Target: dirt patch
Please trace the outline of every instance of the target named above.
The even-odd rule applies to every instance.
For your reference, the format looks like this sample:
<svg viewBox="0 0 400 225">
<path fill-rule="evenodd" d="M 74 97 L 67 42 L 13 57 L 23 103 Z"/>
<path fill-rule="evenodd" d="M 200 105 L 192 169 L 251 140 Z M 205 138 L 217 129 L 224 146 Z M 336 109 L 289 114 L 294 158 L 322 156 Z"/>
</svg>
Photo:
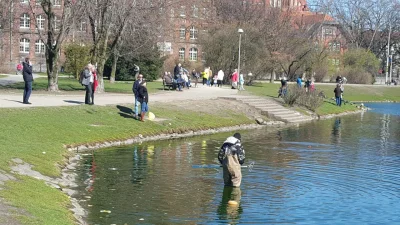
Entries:
<svg viewBox="0 0 400 225">
<path fill-rule="evenodd" d="M 251 119 L 262 118 L 267 121 L 269 120 L 266 116 L 261 115 L 260 111 L 256 110 L 254 107 L 250 107 L 240 102 L 231 100 L 221 99 L 210 99 L 212 100 L 179 101 L 175 101 L 168 104 L 173 105 L 184 110 L 188 110 L 195 111 L 201 113 L 206 113 L 216 115 L 220 115 L 226 112 L 233 111 L 238 112 L 245 115 Z"/>
</svg>

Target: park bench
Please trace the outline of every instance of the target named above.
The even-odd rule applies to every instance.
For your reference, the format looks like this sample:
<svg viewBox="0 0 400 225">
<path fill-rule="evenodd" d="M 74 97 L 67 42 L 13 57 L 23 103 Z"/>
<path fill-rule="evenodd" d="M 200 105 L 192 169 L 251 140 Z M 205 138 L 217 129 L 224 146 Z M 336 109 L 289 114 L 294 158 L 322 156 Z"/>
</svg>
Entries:
<svg viewBox="0 0 400 225">
<path fill-rule="evenodd" d="M 163 77 L 163 89 L 164 91 L 167 86 L 169 91 L 171 88 L 174 89 L 175 85 L 173 82 L 172 78 L 168 77 Z"/>
</svg>

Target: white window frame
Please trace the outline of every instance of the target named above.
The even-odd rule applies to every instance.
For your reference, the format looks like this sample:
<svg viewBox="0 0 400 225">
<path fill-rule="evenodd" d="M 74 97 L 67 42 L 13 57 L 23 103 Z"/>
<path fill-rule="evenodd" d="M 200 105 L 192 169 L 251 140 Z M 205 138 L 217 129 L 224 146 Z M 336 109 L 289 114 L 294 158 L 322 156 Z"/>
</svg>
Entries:
<svg viewBox="0 0 400 225">
<path fill-rule="evenodd" d="M 180 48 L 179 51 L 179 60 L 184 60 L 185 58 L 185 48 Z"/>
<path fill-rule="evenodd" d="M 61 0 L 52 0 L 53 6 L 60 7 L 61 5 Z"/>
<path fill-rule="evenodd" d="M 36 17 L 36 20 L 37 28 L 42 30 L 43 28 L 44 30 L 45 24 L 45 17 L 42 15 L 40 15 Z"/>
<path fill-rule="evenodd" d="M 29 3 L 29 0 L 20 0 L 20 3 L 26 4 Z"/>
<path fill-rule="evenodd" d="M 30 18 L 29 14 L 25 13 L 23 13 L 20 18 L 20 28 L 30 28 Z"/>
<path fill-rule="evenodd" d="M 194 5 L 193 4 L 192 10 L 193 8 L 193 17 L 197 18 L 199 13 L 199 8 Z"/>
<path fill-rule="evenodd" d="M 179 30 L 179 35 L 180 39 L 186 39 L 186 30 L 185 26 L 182 25 Z"/>
<path fill-rule="evenodd" d="M 79 31 L 82 32 L 86 32 L 87 30 L 87 25 L 86 21 L 84 21 L 80 22 L 80 24 Z"/>
<path fill-rule="evenodd" d="M 197 39 L 198 30 L 194 28 L 196 27 L 192 26 L 191 25 L 190 32 L 190 39 L 193 40 Z"/>
<path fill-rule="evenodd" d="M 44 54 L 45 52 L 45 44 L 41 41 L 43 40 L 38 39 L 40 40 L 36 40 L 35 43 L 35 53 L 38 54 Z"/>
<path fill-rule="evenodd" d="M 197 61 L 198 59 L 198 49 L 194 47 L 193 47 L 189 49 L 189 61 Z"/>
<path fill-rule="evenodd" d="M 53 23 L 54 27 L 54 30 L 60 30 L 61 24 L 61 19 L 57 16 L 55 16 L 54 21 L 54 25 Z"/>
<path fill-rule="evenodd" d="M 186 7 L 185 6 L 181 6 L 180 9 L 180 17 L 185 17 L 186 15 Z"/>
<path fill-rule="evenodd" d="M 20 41 L 20 47 L 19 52 L 22 53 L 29 53 L 30 47 L 30 40 L 26 38 L 21 38 Z"/>
</svg>

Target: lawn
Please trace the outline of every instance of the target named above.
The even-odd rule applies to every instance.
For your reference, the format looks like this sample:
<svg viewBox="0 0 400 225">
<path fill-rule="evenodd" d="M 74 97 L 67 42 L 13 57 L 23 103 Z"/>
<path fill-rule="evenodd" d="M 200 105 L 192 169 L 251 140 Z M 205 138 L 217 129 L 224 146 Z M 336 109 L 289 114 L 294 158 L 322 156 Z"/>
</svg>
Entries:
<svg viewBox="0 0 400 225">
<path fill-rule="evenodd" d="M 55 177 L 61 175 L 59 166 L 64 164 L 65 156 L 69 154 L 65 149 L 64 145 L 84 144 L 128 139 L 136 137 L 140 134 L 145 136 L 163 133 L 182 132 L 190 130 L 196 130 L 254 123 L 254 121 L 237 112 L 222 112 L 217 115 L 205 113 L 200 114 L 196 111 L 185 111 L 174 109 L 165 104 L 159 104 L 151 109 L 157 117 L 168 118 L 168 120 L 157 122 L 147 121 L 143 123 L 131 118 L 132 110 L 123 105 L 111 106 L 91 106 L 32 108 L 10 109 L 0 109 L 0 123 L 2 127 L 0 134 L 1 147 L 0 170 L 10 171 L 11 159 L 18 158 L 33 165 L 35 170 L 49 176 Z M 23 176 L 18 176 L 19 180 L 6 182 L 6 186 L 0 192 L 0 196 L 4 198 L 14 206 L 21 208 L 31 216 L 17 217 L 25 224 L 75 224 L 67 207 L 70 200 L 61 192 L 51 188 L 42 182 L 35 179 Z"/>
<path fill-rule="evenodd" d="M 0 75 L 0 78 L 4 78 L 8 76 L 6 75 Z"/>
<path fill-rule="evenodd" d="M 344 99 L 350 101 L 356 101 L 360 102 L 365 101 L 400 101 L 400 87 L 395 87 L 364 85 L 366 86 L 359 85 L 355 86 L 345 85 L 344 95 Z M 254 94 L 264 96 L 277 97 L 280 83 L 273 83 L 275 84 L 268 83 L 259 84 L 259 83 L 252 86 L 247 86 L 246 89 L 247 90 Z M 334 97 L 334 85 L 320 84 L 316 84 L 316 91 L 324 91 L 325 95 L 329 98 Z"/>
<path fill-rule="evenodd" d="M 133 82 L 121 82 L 111 83 L 106 80 L 105 85 L 106 92 L 123 93 L 132 93 Z M 80 84 L 77 80 L 73 78 L 69 78 L 61 77 L 58 82 L 59 90 L 66 91 L 76 91 L 85 90 L 85 87 Z M 48 81 L 47 78 L 37 78 L 33 83 L 33 90 L 47 90 Z M 148 82 L 147 84 L 148 92 L 153 93 L 163 89 L 161 82 L 153 81 L 155 82 Z M 17 83 L 4 87 L 0 87 L 3 89 L 7 88 L 10 89 L 24 89 L 24 83 Z"/>
<path fill-rule="evenodd" d="M 369 85 L 363 86 L 361 85 L 353 86 L 345 85 L 344 99 L 352 102 L 375 101 L 400 101 L 400 88 L 396 87 L 377 86 L 373 86 Z M 331 99 L 334 97 L 333 88 L 334 90 L 334 85 L 321 84 L 321 85 L 316 84 L 316 91 L 323 91 L 327 97 L 323 104 L 316 111 L 316 113 L 321 116 L 331 114 L 336 114 L 358 110 L 357 109 L 356 105 L 349 104 L 343 105 L 340 107 L 336 106 L 335 101 Z M 269 84 L 271 83 L 258 84 L 257 85 L 251 86 L 246 87 L 246 90 L 253 94 L 261 96 L 266 96 L 276 98 L 278 93 L 277 93 L 281 83 Z"/>
</svg>

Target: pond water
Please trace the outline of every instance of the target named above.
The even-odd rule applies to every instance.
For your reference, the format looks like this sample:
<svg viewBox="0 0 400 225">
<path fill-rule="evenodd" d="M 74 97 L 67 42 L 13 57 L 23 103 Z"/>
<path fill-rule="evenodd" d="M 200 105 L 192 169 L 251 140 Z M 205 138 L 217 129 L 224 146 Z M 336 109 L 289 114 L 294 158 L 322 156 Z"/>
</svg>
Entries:
<svg viewBox="0 0 400 225">
<path fill-rule="evenodd" d="M 101 150 L 84 156 L 81 170 L 79 170 L 79 197 L 81 203 L 89 212 L 87 221 L 91 224 L 279 224 L 400 224 L 400 104 L 366 104 L 374 110 L 360 114 L 305 124 L 299 126 L 277 130 L 271 128 L 241 132 L 246 154 L 246 164 L 254 163 L 254 168 L 242 168 L 243 177 L 241 189 L 223 188 L 222 170 L 216 166 L 201 167 L 205 165 L 217 165 L 217 154 L 221 144 L 229 134 L 221 134 L 169 141 L 161 141 L 126 147 Z M 228 206 L 227 201 L 233 199 L 240 203 L 236 206 Z"/>
</svg>

